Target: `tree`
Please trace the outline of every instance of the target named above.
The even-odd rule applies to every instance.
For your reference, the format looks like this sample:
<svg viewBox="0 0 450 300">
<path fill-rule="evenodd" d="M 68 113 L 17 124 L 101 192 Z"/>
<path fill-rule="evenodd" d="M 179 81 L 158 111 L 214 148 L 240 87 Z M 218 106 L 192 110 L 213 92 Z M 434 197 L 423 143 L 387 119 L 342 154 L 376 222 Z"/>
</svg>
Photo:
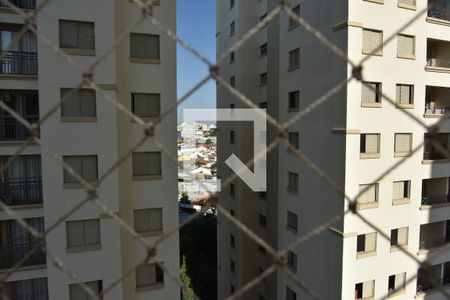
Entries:
<svg viewBox="0 0 450 300">
<path fill-rule="evenodd" d="M 199 217 L 180 229 L 180 261 L 186 256 L 186 267 L 190 276 L 192 287 L 195 293 L 202 299 L 216 299 L 217 297 L 217 235 L 217 227 L 216 229 L 217 220 L 215 214 L 206 214 Z"/>
<path fill-rule="evenodd" d="M 206 138 L 205 144 L 208 144 L 206 145 L 211 144 L 212 144 L 212 141 L 209 137 L 207 140 Z"/>
<path fill-rule="evenodd" d="M 186 288 L 183 288 L 182 291 L 182 300 L 193 300 L 194 298 L 191 292 L 187 289 L 188 287 L 192 289 L 191 281 L 191 277 L 190 279 L 187 269 L 186 260 L 186 256 L 183 255 L 182 258 L 182 264 L 180 273 L 180 277 L 183 284 Z"/>
<path fill-rule="evenodd" d="M 191 204 L 189 198 L 189 196 L 187 192 L 183 192 L 182 195 L 182 197 L 180 199 L 180 203 L 183 204 Z"/>
</svg>

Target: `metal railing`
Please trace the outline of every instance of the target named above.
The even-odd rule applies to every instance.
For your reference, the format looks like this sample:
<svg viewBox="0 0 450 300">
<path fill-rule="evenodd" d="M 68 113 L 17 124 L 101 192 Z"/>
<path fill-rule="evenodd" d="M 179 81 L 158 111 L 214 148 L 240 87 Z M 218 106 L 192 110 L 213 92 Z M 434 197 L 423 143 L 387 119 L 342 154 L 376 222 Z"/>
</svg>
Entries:
<svg viewBox="0 0 450 300">
<path fill-rule="evenodd" d="M 450 60 L 443 59 L 437 58 L 428 58 L 427 61 L 427 66 L 431 67 L 444 68 L 450 68 Z"/>
<path fill-rule="evenodd" d="M 0 269 L 10 268 L 23 259 L 31 250 L 35 248 L 36 244 L 30 242 L 24 241 L 15 241 L 8 244 L 0 246 Z M 39 249 L 29 256 L 22 266 L 38 265 L 46 263 L 46 255 L 44 251 Z"/>
<path fill-rule="evenodd" d="M 424 196 L 422 198 L 421 204 L 424 205 L 433 205 L 438 204 L 449 203 L 450 201 L 450 194 L 446 194 L 442 195 Z"/>
<path fill-rule="evenodd" d="M 447 9 L 436 7 L 429 7 L 428 10 L 428 17 L 446 21 L 450 21 L 450 14 L 445 10 Z"/>
<path fill-rule="evenodd" d="M 11 116 L 4 116 L 0 118 L 0 141 L 23 141 L 29 138 L 31 135 L 30 131 L 21 123 Z M 37 116 L 30 116 L 28 117 L 22 117 L 26 120 L 31 124 L 36 122 L 40 118 Z"/>
<path fill-rule="evenodd" d="M 425 292 L 435 288 L 433 285 L 423 280 L 419 281 L 418 280 L 416 291 L 419 292 Z M 450 275 L 444 275 L 443 277 L 439 279 L 439 283 L 442 285 L 446 285 L 450 283 Z"/>
<path fill-rule="evenodd" d="M 2 52 L 3 57 L 0 63 L 0 74 L 9 75 L 37 75 L 38 70 L 37 53 L 35 52 L 6 51 L 8 52 Z"/>
<path fill-rule="evenodd" d="M 443 237 L 435 239 L 423 241 L 419 241 L 419 249 L 430 249 L 440 247 L 444 245 L 450 241 L 450 236 L 446 236 L 444 237 Z"/>
<path fill-rule="evenodd" d="M 431 108 L 427 107 L 425 109 L 425 114 L 443 115 L 444 115 L 450 112 L 450 106 L 437 106 L 439 107 L 435 107 Z"/>
<path fill-rule="evenodd" d="M 30 179 L 18 180 L 12 181 L 0 182 L 0 199 L 7 204 L 13 206 L 22 205 L 39 204 L 43 203 L 42 184 L 42 178 L 36 178 L 34 179 Z"/>
<path fill-rule="evenodd" d="M 25 9 L 35 9 L 36 7 L 36 0 L 10 0 L 11 3 L 20 8 Z M 0 7 L 11 7 L 5 1 L 1 0 L 0 1 Z"/>
</svg>

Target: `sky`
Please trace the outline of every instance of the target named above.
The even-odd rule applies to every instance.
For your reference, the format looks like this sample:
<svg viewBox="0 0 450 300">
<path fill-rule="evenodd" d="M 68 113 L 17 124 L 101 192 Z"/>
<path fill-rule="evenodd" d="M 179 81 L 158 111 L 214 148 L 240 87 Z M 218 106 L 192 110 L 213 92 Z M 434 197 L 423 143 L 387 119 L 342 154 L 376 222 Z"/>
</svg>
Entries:
<svg viewBox="0 0 450 300">
<path fill-rule="evenodd" d="M 216 51 L 215 30 L 216 26 L 215 21 L 216 14 L 215 5 L 216 0 L 177 0 L 177 35 L 194 48 L 200 52 L 211 61 L 215 61 Z M 177 91 L 179 99 L 208 74 L 208 66 L 197 58 L 187 50 L 178 44 L 177 47 Z M 181 124 L 182 108 L 208 108 L 215 107 L 216 99 L 216 86 L 214 81 L 211 80 L 184 102 L 178 109 L 178 122 Z"/>
</svg>

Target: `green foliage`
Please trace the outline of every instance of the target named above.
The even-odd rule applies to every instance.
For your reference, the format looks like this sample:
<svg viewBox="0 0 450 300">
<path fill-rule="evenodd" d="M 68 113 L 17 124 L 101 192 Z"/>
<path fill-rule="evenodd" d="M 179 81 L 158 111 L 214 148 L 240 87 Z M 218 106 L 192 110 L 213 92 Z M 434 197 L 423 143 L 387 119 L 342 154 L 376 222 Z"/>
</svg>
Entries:
<svg viewBox="0 0 450 300">
<path fill-rule="evenodd" d="M 191 204 L 189 198 L 189 196 L 187 192 L 183 192 L 182 195 L 182 197 L 180 199 L 180 203 L 185 204 Z"/>
<path fill-rule="evenodd" d="M 208 138 L 207 140 L 206 138 L 205 144 L 212 144 L 212 140 Z"/>
<path fill-rule="evenodd" d="M 182 264 L 180 274 L 181 281 L 182 281 L 185 287 L 189 287 L 192 288 L 191 281 L 187 269 L 186 261 L 186 257 L 184 256 L 182 256 Z M 185 288 L 183 288 L 182 291 L 182 300 L 193 300 L 194 298 L 190 292 Z"/>
<path fill-rule="evenodd" d="M 196 219 L 181 229 L 180 231 L 181 261 L 185 256 L 186 267 L 191 281 L 191 285 L 198 296 L 202 299 L 217 299 L 217 247 L 216 216 L 212 214 L 207 214 Z"/>
</svg>

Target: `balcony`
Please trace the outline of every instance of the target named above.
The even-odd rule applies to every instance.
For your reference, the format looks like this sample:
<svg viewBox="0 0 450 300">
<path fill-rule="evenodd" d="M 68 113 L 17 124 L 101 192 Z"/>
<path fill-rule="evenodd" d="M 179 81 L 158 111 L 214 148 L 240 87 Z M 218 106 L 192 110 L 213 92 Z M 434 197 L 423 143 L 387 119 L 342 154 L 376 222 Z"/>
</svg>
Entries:
<svg viewBox="0 0 450 300">
<path fill-rule="evenodd" d="M 449 161 L 450 151 L 450 133 L 439 133 L 433 134 L 425 133 L 424 153 L 423 158 L 424 162 L 437 162 L 442 161 L 444 162 Z"/>
<path fill-rule="evenodd" d="M 0 99 L 13 110 L 24 119 L 30 123 L 34 123 L 38 121 L 39 117 L 39 100 L 37 91 L 22 91 L 18 92 L 16 91 L 0 90 Z M 14 117 L 6 111 L 0 109 L 0 141 L 10 142 L 15 141 L 24 141 L 30 137 L 30 131 Z"/>
<path fill-rule="evenodd" d="M 438 222 L 426 224 L 420 226 L 419 254 L 425 253 L 435 248 L 442 247 L 450 241 L 450 221 L 442 221 Z"/>
<path fill-rule="evenodd" d="M 16 299 L 23 300 L 21 299 L 36 300 L 49 300 L 47 278 L 43 277 L 44 278 L 37 278 L 25 280 L 13 281 L 3 282 L 1 290 L 3 297 L 0 299 Z M 90 297 L 85 297 L 83 299 L 87 299 Z"/>
<path fill-rule="evenodd" d="M 427 179 L 422 181 L 422 199 L 421 204 L 423 205 L 430 206 L 443 204 L 450 203 L 450 178 L 446 177 L 441 178 L 437 178 Z"/>
<path fill-rule="evenodd" d="M 436 283 L 444 286 L 450 284 L 450 262 L 445 262 L 447 263 L 439 264 L 431 266 L 430 271 L 427 273 L 421 270 L 418 271 L 417 278 L 417 286 L 416 290 L 418 295 L 423 294 L 431 293 L 435 288 L 433 284 L 429 280 L 431 275 Z"/>
<path fill-rule="evenodd" d="M 439 72 L 450 73 L 450 42 L 438 40 L 428 39 L 427 44 L 427 60 L 425 70 L 432 72 Z"/>
<path fill-rule="evenodd" d="M 3 182 L 0 182 L 0 197 L 6 204 L 11 206 L 28 205 L 39 204 L 43 203 L 42 186 L 42 178 L 34 178 L 36 179 L 28 178 L 30 179 Z"/>
<path fill-rule="evenodd" d="M 18 7 L 22 9 L 35 9 L 36 5 L 36 0 L 9 0 L 11 3 Z M 8 8 L 10 6 L 4 1 L 0 0 L 0 7 Z"/>
<path fill-rule="evenodd" d="M 0 221 L 0 230 L 2 233 L 2 238 L 0 242 L 0 269 L 6 269 L 12 267 L 23 259 L 28 256 L 29 252 L 34 249 L 38 245 L 36 240 L 29 231 L 24 228 L 14 220 L 9 220 L 5 221 Z M 37 248 L 25 261 L 22 266 L 41 265 L 46 263 L 46 254 L 41 248 Z M 44 232 L 44 219 L 42 218 L 29 218 L 23 220 L 38 232 Z"/>
<path fill-rule="evenodd" d="M 27 242 L 29 241 L 22 241 L 18 241 L 10 242 L 10 245 L 0 247 L 0 269 L 5 269 L 13 267 L 17 263 L 31 251 L 37 245 Z M 46 263 L 46 256 L 45 252 L 41 249 L 37 249 L 26 261 L 22 266 L 42 265 Z"/>
<path fill-rule="evenodd" d="M 436 23 L 444 23 L 450 22 L 450 2 L 447 0 L 448 1 L 436 0 L 429 0 L 428 3 L 428 10 L 427 19 L 429 22 Z"/>
<path fill-rule="evenodd" d="M 2 52 L 4 56 L 0 63 L 1 64 L 0 69 L 0 75 L 18 75 L 37 76 L 37 52 L 27 52 L 9 51 L 6 52 Z"/>
<path fill-rule="evenodd" d="M 42 185 L 41 160 L 39 155 L 26 155 L 17 157 L 6 169 L 1 176 L 0 185 L 0 198 L 7 204 L 11 206 L 28 205 L 40 204 L 43 202 Z M 2 156 L 0 159 L 0 166 L 6 164 L 10 157 L 6 156 Z"/>
<path fill-rule="evenodd" d="M 426 90 L 425 117 L 439 117 L 446 114 L 450 113 L 450 88 L 439 87 L 431 86 L 426 86 Z"/>
</svg>

